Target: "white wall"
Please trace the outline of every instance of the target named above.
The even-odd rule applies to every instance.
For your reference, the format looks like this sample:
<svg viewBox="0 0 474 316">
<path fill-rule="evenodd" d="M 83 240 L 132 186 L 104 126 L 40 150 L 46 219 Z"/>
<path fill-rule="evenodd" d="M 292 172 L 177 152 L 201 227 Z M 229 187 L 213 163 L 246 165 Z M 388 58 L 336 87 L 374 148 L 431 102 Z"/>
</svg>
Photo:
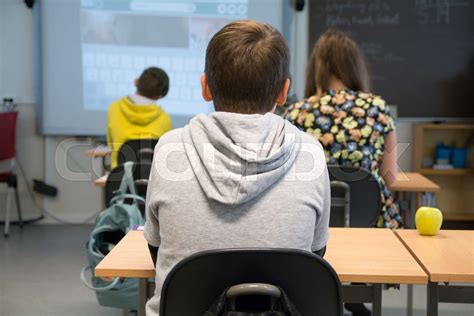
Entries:
<svg viewBox="0 0 474 316">
<path fill-rule="evenodd" d="M 17 130 L 17 154 L 20 161 L 24 166 L 25 172 L 31 177 L 43 179 L 44 156 L 43 151 L 43 139 L 35 134 L 35 114 L 32 102 L 34 98 L 33 61 L 33 55 L 31 51 L 33 44 L 32 13 L 25 9 L 21 0 L 1 0 L 0 5 L 0 101 L 5 97 L 18 97 L 18 101 L 22 102 L 18 109 L 20 113 Z M 25 219 L 36 217 L 38 213 L 35 209 L 31 200 L 27 198 L 27 193 L 24 181 L 20 177 L 20 197 Z M 6 185 L 0 185 L 0 219 L 4 217 L 6 190 Z M 26 157 L 34 157 L 34 159 L 26 159 Z M 0 166 L 5 169 L 6 164 Z"/>
<path fill-rule="evenodd" d="M 94 187 L 90 180 L 75 181 L 67 180 L 63 177 L 70 175 L 61 164 L 56 164 L 56 152 L 64 156 L 63 148 L 73 145 L 69 152 L 70 156 L 67 162 L 68 167 L 73 171 L 80 169 L 90 173 L 93 165 L 97 166 L 97 162 L 85 157 L 83 153 L 86 147 L 78 145 L 90 144 L 90 139 L 79 140 L 75 139 L 66 140 L 55 137 L 43 137 L 36 134 L 36 124 L 34 102 L 35 98 L 34 47 L 34 37 L 33 12 L 26 7 L 23 0 L 0 0 L 0 101 L 5 97 L 14 97 L 19 104 L 18 109 L 20 113 L 17 131 L 17 157 L 24 167 L 29 181 L 33 178 L 41 179 L 59 188 L 58 198 L 52 199 L 40 199 L 40 203 L 56 216 L 68 221 L 81 221 L 102 208 L 102 197 L 101 190 Z M 29 196 L 24 181 L 20 178 L 20 198 L 25 218 L 35 218 L 38 213 Z M 5 200 L 5 185 L 0 185 L 0 220 L 3 220 Z M 49 219 L 42 222 L 53 222 Z M 75 165 L 75 160 L 80 166 Z"/>
<path fill-rule="evenodd" d="M 2 0 L 0 6 L 0 37 L 1 35 L 0 45 L 2 53 L 2 57 L 0 77 L 1 96 L 10 96 L 15 97 L 18 102 L 25 103 L 32 103 L 34 100 L 34 74 L 31 69 L 34 69 L 33 40 L 33 12 L 27 9 L 22 0 Z"/>
</svg>

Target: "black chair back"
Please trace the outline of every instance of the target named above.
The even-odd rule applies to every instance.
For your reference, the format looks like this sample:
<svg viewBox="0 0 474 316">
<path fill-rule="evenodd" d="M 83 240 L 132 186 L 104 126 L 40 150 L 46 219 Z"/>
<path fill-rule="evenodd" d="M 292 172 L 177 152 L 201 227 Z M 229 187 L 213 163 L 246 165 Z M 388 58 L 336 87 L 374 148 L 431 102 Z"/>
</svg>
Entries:
<svg viewBox="0 0 474 316">
<path fill-rule="evenodd" d="M 154 149 L 159 139 L 133 139 L 125 142 L 120 148 L 118 154 L 118 164 L 120 165 L 128 161 L 135 162 L 133 163 L 142 162 L 151 162 L 153 158 Z"/>
<path fill-rule="evenodd" d="M 202 252 L 191 256 L 183 260 L 172 269 L 164 282 L 161 294 L 160 309 L 160 316 L 202 316 L 226 288 L 236 285 L 250 283 L 265 283 L 280 287 L 287 295 L 301 315 L 335 316 L 342 315 L 343 310 L 342 305 L 341 285 L 337 275 L 331 266 L 323 259 L 309 252 L 292 249 L 284 249 L 252 248 L 250 249 L 227 249 Z"/>
<path fill-rule="evenodd" d="M 330 227 L 374 227 L 381 210 L 381 190 L 379 184 L 371 172 L 362 168 L 349 166 L 329 165 L 328 167 L 331 183 L 331 208 Z"/>
<path fill-rule="evenodd" d="M 146 199 L 146 194 L 149 176 L 151 171 L 151 163 L 141 162 L 143 163 L 134 163 L 133 170 L 133 177 L 136 188 L 137 194 Z M 111 199 L 114 195 L 115 191 L 119 189 L 124 172 L 123 164 L 115 168 L 108 174 L 107 179 L 105 186 L 105 197 L 106 205 L 108 208 Z M 144 214 L 145 207 L 143 204 L 139 204 L 140 209 L 143 216 Z M 127 199 L 124 201 L 127 202 Z"/>
</svg>

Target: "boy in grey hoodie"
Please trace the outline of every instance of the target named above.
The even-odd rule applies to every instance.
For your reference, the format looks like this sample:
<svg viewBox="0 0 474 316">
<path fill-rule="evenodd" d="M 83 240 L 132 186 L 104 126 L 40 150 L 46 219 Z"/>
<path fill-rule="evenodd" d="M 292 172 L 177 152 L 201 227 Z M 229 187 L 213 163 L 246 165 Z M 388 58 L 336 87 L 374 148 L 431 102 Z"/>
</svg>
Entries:
<svg viewBox="0 0 474 316">
<path fill-rule="evenodd" d="M 198 114 L 185 128 L 172 130 L 163 136 L 156 147 L 147 195 L 147 217 L 144 233 L 153 255 L 157 248 L 155 296 L 147 303 L 147 315 L 158 315 L 161 287 L 168 273 L 178 262 L 194 253 L 211 249 L 255 247 L 295 248 L 320 253 L 324 251 L 328 238 L 328 227 L 330 207 L 330 189 L 327 168 L 323 151 L 318 141 L 272 113 L 277 105 L 285 102 L 289 86 L 289 51 L 281 33 L 268 24 L 245 20 L 230 23 L 214 35 L 209 44 L 206 53 L 205 73 L 201 79 L 203 97 L 207 101 L 213 101 L 216 111 L 209 115 Z"/>
</svg>

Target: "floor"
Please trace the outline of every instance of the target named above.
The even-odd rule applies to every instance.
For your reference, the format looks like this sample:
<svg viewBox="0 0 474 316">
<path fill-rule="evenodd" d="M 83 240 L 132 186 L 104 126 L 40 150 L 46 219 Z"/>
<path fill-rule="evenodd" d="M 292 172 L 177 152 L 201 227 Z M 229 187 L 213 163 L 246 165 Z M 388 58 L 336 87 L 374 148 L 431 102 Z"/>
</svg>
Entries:
<svg viewBox="0 0 474 316">
<path fill-rule="evenodd" d="M 24 227 L 21 232 L 17 227 L 13 227 L 9 238 L 5 239 L 0 234 L 0 316 L 25 316 L 35 315 L 39 316 L 74 315 L 80 316 L 91 315 L 122 315 L 121 311 L 117 309 L 102 307 L 98 305 L 94 293 L 82 285 L 79 276 L 82 267 L 87 263 L 85 244 L 92 226 L 32 225 Z"/>
<path fill-rule="evenodd" d="M 5 239 L 0 235 L 0 316 L 28 316 L 32 315 L 41 316 L 65 316 L 122 315 L 122 311 L 117 309 L 102 307 L 98 305 L 93 292 L 83 286 L 79 278 L 79 273 L 82 267 L 87 263 L 85 245 L 91 226 L 31 225 L 21 230 L 13 226 L 9 239 Z M 401 290 L 387 290 L 383 292 L 383 316 L 389 316 L 406 315 L 406 287 L 402 286 Z M 456 304 L 441 304 L 439 316 L 474 316 L 474 305 Z M 426 297 L 425 287 L 414 286 L 414 316 L 426 315 L 424 308 Z"/>
</svg>

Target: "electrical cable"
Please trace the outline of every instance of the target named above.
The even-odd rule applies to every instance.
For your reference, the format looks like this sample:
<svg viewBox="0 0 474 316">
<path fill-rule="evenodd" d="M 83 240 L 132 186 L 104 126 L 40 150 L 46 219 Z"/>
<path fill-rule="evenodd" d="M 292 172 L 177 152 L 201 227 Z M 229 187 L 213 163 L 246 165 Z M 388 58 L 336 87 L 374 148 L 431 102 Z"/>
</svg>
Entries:
<svg viewBox="0 0 474 316">
<path fill-rule="evenodd" d="M 44 214 L 50 218 L 62 224 L 73 225 L 81 225 L 86 224 L 92 220 L 96 218 L 96 216 L 102 211 L 97 211 L 92 215 L 86 218 L 85 220 L 77 222 L 73 222 L 62 219 L 53 214 L 45 208 L 40 205 L 35 196 L 29 184 L 28 179 L 24 170 L 23 166 L 18 158 L 16 158 L 17 164 L 19 168 L 22 177 L 26 185 L 28 193 L 30 198 L 37 210 L 41 211 L 39 218 L 31 220 L 25 221 L 23 222 L 25 223 L 38 221 L 44 218 Z M 19 223 L 17 221 L 11 223 Z"/>
</svg>

